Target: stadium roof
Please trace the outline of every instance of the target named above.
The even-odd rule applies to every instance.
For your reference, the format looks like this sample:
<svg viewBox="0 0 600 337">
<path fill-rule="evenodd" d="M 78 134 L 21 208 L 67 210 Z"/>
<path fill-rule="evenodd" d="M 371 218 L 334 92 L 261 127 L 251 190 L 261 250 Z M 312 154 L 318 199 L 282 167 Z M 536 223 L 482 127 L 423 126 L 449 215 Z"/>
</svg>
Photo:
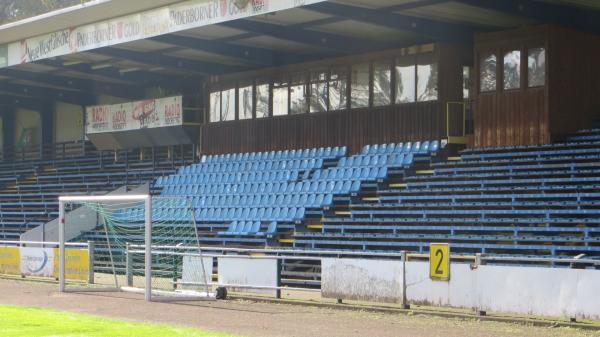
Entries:
<svg viewBox="0 0 600 337">
<path fill-rule="evenodd" d="M 90 104 L 93 94 L 104 93 L 129 99 L 144 97 L 143 88 L 158 85 L 174 88 L 192 84 L 198 87 L 201 79 L 209 75 L 224 74 L 332 57 L 438 41 L 472 43 L 474 32 L 499 30 L 541 23 L 552 23 L 600 34 L 600 1 L 590 0 L 357 0 L 333 1 L 311 0 L 193 0 L 184 2 L 168 0 L 122 1 L 98 0 L 0 27 L 0 68 L 3 50 L 7 67 L 0 69 L 0 103 L 21 102 L 23 97 L 57 100 L 78 104 Z M 117 34 L 116 29 L 127 30 L 127 23 L 135 23 L 139 25 L 130 39 L 100 39 L 106 34 Z M 173 29 L 161 25 L 160 18 L 182 22 L 181 28 Z M 60 43 L 63 32 L 72 37 L 66 38 L 64 48 L 51 49 Z M 196 24 L 189 24 L 190 13 L 198 15 Z M 188 10 L 197 5 L 196 13 Z"/>
</svg>

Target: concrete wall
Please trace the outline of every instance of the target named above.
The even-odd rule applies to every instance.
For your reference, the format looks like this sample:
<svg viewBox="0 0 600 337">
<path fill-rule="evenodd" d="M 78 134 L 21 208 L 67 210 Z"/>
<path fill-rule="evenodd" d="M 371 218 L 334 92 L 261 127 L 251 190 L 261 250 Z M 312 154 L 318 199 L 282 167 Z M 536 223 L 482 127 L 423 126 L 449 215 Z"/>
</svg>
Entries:
<svg viewBox="0 0 600 337">
<path fill-rule="evenodd" d="M 54 120 L 54 141 L 57 143 L 77 141 L 82 140 L 84 136 L 83 115 L 83 107 L 67 103 L 57 102 L 55 107 Z"/>
<path fill-rule="evenodd" d="M 322 288 L 323 296 L 328 297 L 377 301 L 381 300 L 383 294 L 387 294 L 385 300 L 401 303 L 403 292 L 395 290 L 399 287 L 405 292 L 407 304 L 421 304 L 469 308 L 481 310 L 543 316 L 558 316 L 600 319 L 600 270 L 593 270 L 516 266 L 501 266 L 481 265 L 473 268 L 467 263 L 451 263 L 450 281 L 434 281 L 429 278 L 429 262 L 407 261 L 403 269 L 402 261 L 388 261 L 341 259 L 323 259 L 322 270 L 323 283 Z"/>
<path fill-rule="evenodd" d="M 402 297 L 402 263 L 397 261 L 382 260 L 348 259 L 322 258 L 322 264 L 321 287 L 323 297 L 332 298 L 399 303 Z"/>
</svg>

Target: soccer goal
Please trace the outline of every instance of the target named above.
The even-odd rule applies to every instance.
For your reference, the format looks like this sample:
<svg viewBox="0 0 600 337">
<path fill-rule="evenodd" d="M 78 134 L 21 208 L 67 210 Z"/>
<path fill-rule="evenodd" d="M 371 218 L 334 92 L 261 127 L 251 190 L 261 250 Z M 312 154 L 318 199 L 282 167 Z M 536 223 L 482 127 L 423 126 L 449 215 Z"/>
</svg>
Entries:
<svg viewBox="0 0 600 337">
<path fill-rule="evenodd" d="M 121 291 L 143 293 L 147 301 L 214 300 L 215 296 L 209 287 L 212 280 L 212 258 L 203 256 L 199 243 L 199 237 L 193 205 L 187 198 L 171 197 L 153 197 L 149 195 L 109 195 L 107 196 L 63 196 L 59 198 L 59 287 L 61 292 L 76 291 Z M 94 269 L 93 283 L 83 287 L 68 282 L 68 273 L 65 255 L 65 242 L 82 239 L 94 242 L 94 265 L 89 267 Z"/>
</svg>

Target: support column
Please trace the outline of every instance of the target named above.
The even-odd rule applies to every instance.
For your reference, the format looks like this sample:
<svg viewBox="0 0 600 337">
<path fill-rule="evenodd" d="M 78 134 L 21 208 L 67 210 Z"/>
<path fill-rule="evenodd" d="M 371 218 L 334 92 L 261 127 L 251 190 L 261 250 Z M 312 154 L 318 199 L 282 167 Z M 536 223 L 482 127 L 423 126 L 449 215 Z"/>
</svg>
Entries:
<svg viewBox="0 0 600 337">
<path fill-rule="evenodd" d="M 42 151 L 45 149 L 52 149 L 51 145 L 53 144 L 54 140 L 54 124 L 55 102 L 46 101 L 42 106 L 40 110 L 41 132 L 41 142 L 40 140 L 41 158 L 46 159 L 53 157 L 53 151 Z"/>
</svg>

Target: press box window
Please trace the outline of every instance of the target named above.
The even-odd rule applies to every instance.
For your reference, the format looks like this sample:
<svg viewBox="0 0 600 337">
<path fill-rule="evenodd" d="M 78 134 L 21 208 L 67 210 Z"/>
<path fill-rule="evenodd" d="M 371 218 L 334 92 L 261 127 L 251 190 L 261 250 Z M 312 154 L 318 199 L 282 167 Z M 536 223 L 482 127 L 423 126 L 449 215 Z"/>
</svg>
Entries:
<svg viewBox="0 0 600 337">
<path fill-rule="evenodd" d="M 533 48 L 528 50 L 528 87 L 537 87 L 545 85 L 545 77 L 546 57 L 544 48 Z"/>
<path fill-rule="evenodd" d="M 292 80 L 290 88 L 290 114 L 299 114 L 307 112 L 307 87 L 305 74 L 303 73 L 292 75 Z"/>
<path fill-rule="evenodd" d="M 431 59 L 433 57 L 424 57 L 418 59 L 417 70 L 417 101 L 420 102 L 438 100 L 438 70 L 437 63 Z"/>
<path fill-rule="evenodd" d="M 497 62 L 496 55 L 492 54 L 489 54 L 482 57 L 480 61 L 480 92 L 490 92 L 496 90 L 496 78 Z"/>
<path fill-rule="evenodd" d="M 288 90 L 288 83 L 284 81 L 273 82 L 273 116 L 280 116 L 288 114 L 288 105 L 289 101 Z"/>
<path fill-rule="evenodd" d="M 368 62 L 363 64 L 352 65 L 351 86 L 351 108 L 361 108 L 369 106 L 369 66 Z"/>
<path fill-rule="evenodd" d="M 373 106 L 381 106 L 390 105 L 391 101 L 391 65 L 388 63 L 373 63 Z"/>
<path fill-rule="evenodd" d="M 327 73 L 326 71 L 315 70 L 311 72 L 310 83 L 311 81 L 310 87 L 311 91 L 310 98 L 310 113 L 323 112 L 327 111 L 328 105 Z"/>
<path fill-rule="evenodd" d="M 247 86 L 243 86 L 238 89 L 238 94 L 239 118 L 240 120 L 247 119 L 251 119 L 253 110 L 253 88 L 252 84 Z"/>
<path fill-rule="evenodd" d="M 270 92 L 270 87 L 269 83 L 266 83 L 257 83 L 256 88 L 256 118 L 262 118 L 269 117 Z"/>
<path fill-rule="evenodd" d="M 348 73 L 347 68 L 340 68 L 336 69 L 332 69 L 329 78 L 328 86 L 329 104 L 329 110 L 341 110 L 347 108 L 347 95 Z"/>
<path fill-rule="evenodd" d="M 235 119 L 235 113 L 236 109 L 235 104 L 235 88 L 230 89 L 221 91 L 221 121 L 230 121 Z"/>
<path fill-rule="evenodd" d="M 221 92 L 217 91 L 215 92 L 210 93 L 210 112 L 209 119 L 210 117 L 210 122 L 217 122 L 221 120 Z"/>
<path fill-rule="evenodd" d="M 520 68 L 521 62 L 521 52 L 518 50 L 515 50 L 508 52 L 504 55 L 503 70 L 503 77 L 504 89 L 507 90 L 516 89 L 520 88 L 521 72 Z"/>
<path fill-rule="evenodd" d="M 415 60 L 412 58 L 405 58 L 397 59 L 395 68 L 396 82 L 396 95 L 395 104 L 415 102 L 416 84 L 416 75 Z"/>
</svg>

